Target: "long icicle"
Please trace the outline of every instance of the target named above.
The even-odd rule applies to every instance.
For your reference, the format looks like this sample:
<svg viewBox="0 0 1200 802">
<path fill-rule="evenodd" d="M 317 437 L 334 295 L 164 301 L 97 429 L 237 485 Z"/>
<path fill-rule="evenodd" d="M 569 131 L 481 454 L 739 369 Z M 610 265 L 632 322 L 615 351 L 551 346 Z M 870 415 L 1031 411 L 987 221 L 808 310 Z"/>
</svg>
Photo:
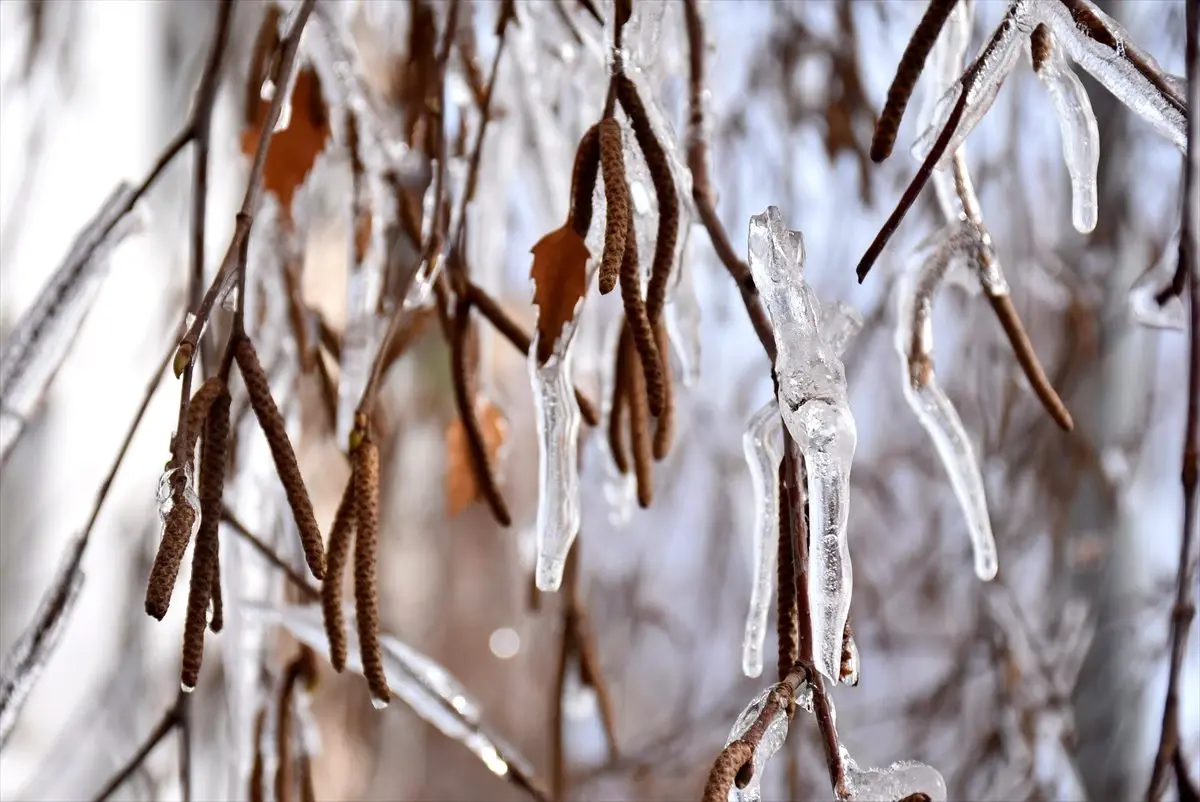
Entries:
<svg viewBox="0 0 1200 802">
<path fill-rule="evenodd" d="M 751 594 L 743 641 L 742 670 L 747 677 L 760 677 L 763 667 L 763 651 L 778 555 L 775 541 L 778 536 L 779 492 L 777 477 L 782 456 L 776 442 L 782 424 L 777 400 L 773 398 L 751 418 L 743 437 L 743 451 L 750 473 L 754 499 L 754 516 L 752 550 L 753 569 Z"/>
</svg>

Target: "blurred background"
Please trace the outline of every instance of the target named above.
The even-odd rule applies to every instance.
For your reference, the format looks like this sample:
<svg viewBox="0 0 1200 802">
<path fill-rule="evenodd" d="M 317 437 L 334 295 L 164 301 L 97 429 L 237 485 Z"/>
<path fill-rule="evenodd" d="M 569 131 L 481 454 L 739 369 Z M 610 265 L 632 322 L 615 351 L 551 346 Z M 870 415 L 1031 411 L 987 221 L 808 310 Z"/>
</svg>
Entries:
<svg viewBox="0 0 1200 802">
<path fill-rule="evenodd" d="M 918 243 L 943 224 L 926 192 L 861 287 L 852 270 L 914 172 L 915 113 L 905 118 L 894 157 L 878 166 L 866 156 L 877 111 L 924 4 L 905 0 L 710 1 L 701 5 L 707 21 L 711 161 L 719 214 L 741 255 L 749 217 L 774 204 L 805 237 L 808 278 L 821 298 L 848 301 L 867 321 L 845 358 L 859 437 L 849 524 L 856 585 L 851 612 L 862 664 L 860 685 L 833 689 L 842 741 L 863 766 L 916 758 L 942 771 L 953 799 L 1128 799 L 1143 795 L 1158 738 L 1180 532 L 1185 336 L 1138 326 L 1129 313 L 1129 287 L 1161 259 L 1179 222 L 1180 152 L 1084 75 L 1100 128 L 1100 224 L 1090 236 L 1075 233 L 1057 119 L 1026 58 L 969 141 L 968 160 L 1020 315 L 1077 428 L 1064 435 L 1039 407 L 983 299 L 964 284 L 947 284 L 936 307 L 937 370 L 980 454 L 1002 566 L 991 584 L 975 579 L 963 518 L 931 443 L 902 399 L 903 368 L 893 346 L 896 280 Z M 564 593 L 530 600 L 538 437 L 525 357 L 480 323 L 480 391 L 506 421 L 497 460 L 514 525 L 501 529 L 481 503 L 451 509 L 463 468 L 444 337 L 430 325 L 388 373 L 381 401 L 384 489 L 379 568 L 384 630 L 445 666 L 478 701 L 483 719 L 535 768 L 573 799 L 694 799 L 740 710 L 774 679 L 774 637 L 769 634 L 764 677 L 741 675 L 741 638 L 750 593 L 753 498 L 741 441 L 746 422 L 771 396 L 770 372 L 733 284 L 699 223 L 687 226 L 683 284 L 700 308 L 698 378 L 686 388 L 688 347 L 675 353 L 678 438 L 656 470 L 652 508 L 630 510 L 627 488 L 613 477 L 600 429 L 583 428 L 578 600 L 590 623 L 620 752 L 610 755 L 597 697 L 572 658 L 562 672 Z M 215 27 L 215 2 L 12 0 L 0 5 L 0 332 L 9 332 L 118 181 L 139 182 L 186 118 Z M 29 623 L 66 547 L 82 528 L 148 380 L 180 329 L 188 265 L 189 154 L 182 155 L 143 201 L 148 224 L 113 252 L 110 271 L 68 357 L 0 477 L 0 652 L 7 652 Z M 3 799 L 90 799 L 145 740 L 177 694 L 183 591 L 161 624 L 142 612 L 145 581 L 159 538 L 154 497 L 179 399 L 169 375 L 150 406 L 84 553 L 82 598 L 0 758 Z M 530 329 L 529 247 L 564 219 L 574 145 L 604 104 L 604 28 L 574 0 L 523 0 L 500 63 L 468 247 L 474 278 Z M 196 799 L 247 799 L 256 711 L 271 704 L 297 642 L 260 612 L 303 601 L 242 537 L 223 526 L 221 551 L 227 630 L 208 638 L 204 671 L 192 704 L 191 755 Z M 519 800 L 524 794 L 400 703 L 374 711 L 361 676 L 333 674 L 324 658 L 312 700 L 314 785 L 317 799 Z M 284 301 L 278 200 L 268 198 L 251 247 L 253 334 L 292 434 L 322 530 L 329 525 L 349 472 L 313 374 L 299 371 Z M 405 98 L 414 15 L 445 25 L 446 2 L 321 2 L 300 57 L 321 60 L 323 29 L 341 31 L 358 49 L 356 69 L 385 127 L 403 139 Z M 351 196 L 346 153 L 336 132 L 291 206 L 302 250 L 304 300 L 338 332 L 346 326 Z M 250 50 L 267 4 L 238 1 L 214 118 L 207 239 L 210 275 L 227 246 L 248 167 L 240 143 Z M 681 2 L 636 0 L 630 54 L 684 150 L 688 54 Z M 242 419 L 226 501 L 243 525 L 297 566 L 304 565 L 265 442 L 251 418 Z M 449 123 L 472 131 L 472 69 L 488 74 L 499 2 L 465 2 L 448 79 Z M 813 719 L 801 713 L 763 781 L 765 799 L 832 798 Z M 1170 74 L 1183 74 L 1183 1 L 1100 2 Z M 577 384 L 600 400 L 621 302 L 591 292 L 573 350 Z M 179 799 L 177 748 L 164 741 L 114 798 Z M 1184 753 L 1193 776 L 1200 770 L 1200 697 L 1194 636 L 1182 687 Z M 971 56 L 1002 16 L 1005 3 L 977 0 Z M 412 261 L 412 242 L 390 242 L 389 260 Z"/>
</svg>

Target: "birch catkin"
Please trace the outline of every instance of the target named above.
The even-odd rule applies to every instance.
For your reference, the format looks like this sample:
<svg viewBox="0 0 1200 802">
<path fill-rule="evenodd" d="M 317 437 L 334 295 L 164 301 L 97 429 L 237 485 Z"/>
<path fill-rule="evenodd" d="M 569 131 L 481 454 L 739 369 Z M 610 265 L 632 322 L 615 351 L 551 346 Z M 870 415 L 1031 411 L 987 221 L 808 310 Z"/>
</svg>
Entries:
<svg viewBox="0 0 1200 802">
<path fill-rule="evenodd" d="M 621 129 L 615 118 L 605 118 L 599 124 L 599 142 L 600 162 L 603 173 L 606 218 L 604 247 L 599 272 L 599 289 L 602 294 L 607 294 L 615 288 L 620 277 L 625 251 L 630 246 L 629 239 L 632 232 L 629 203 L 629 190 L 626 180 Z"/>
<path fill-rule="evenodd" d="M 312 505 L 282 418 L 271 395 L 267 376 L 249 339 L 243 338 L 236 346 L 235 357 L 246 387 L 250 402 L 269 446 L 300 536 L 307 563 L 314 577 L 321 580 L 325 573 L 325 562 L 322 539 L 313 511 Z"/>
<path fill-rule="evenodd" d="M 571 191 L 572 195 L 569 219 L 573 229 L 580 238 L 586 239 L 594 214 L 593 195 L 600 168 L 600 145 L 599 124 L 587 129 L 578 145 L 573 166 Z"/>
<path fill-rule="evenodd" d="M 230 427 L 230 395 L 222 391 L 213 402 L 205 426 L 200 466 L 200 483 L 201 521 L 193 554 L 192 572 L 184 634 L 181 678 L 183 687 L 188 690 L 196 686 L 203 657 L 204 639 L 208 609 L 212 596 L 218 559 L 218 537 L 228 438 Z"/>
<path fill-rule="evenodd" d="M 632 340 L 638 354 L 640 369 L 643 375 L 641 386 L 649 404 L 650 414 L 657 417 L 661 413 L 663 402 L 663 383 L 654 331 L 649 319 L 645 302 L 641 293 L 640 267 L 638 263 L 638 251 L 633 221 L 630 217 L 628 235 L 620 274 L 621 292 Z"/>
<path fill-rule="evenodd" d="M 148 580 L 145 601 L 145 609 L 148 615 L 161 620 L 167 612 L 182 560 L 191 536 L 197 513 L 186 497 L 187 475 L 182 471 L 177 469 L 171 477 L 172 492 L 171 497 L 172 506 L 165 519 L 162 538 Z"/>
<path fill-rule="evenodd" d="M 323 581 L 321 592 L 324 623 L 330 647 L 330 660 L 334 670 L 340 673 L 344 670 L 347 656 L 347 643 L 342 605 L 342 585 L 345 566 L 348 559 L 356 521 L 354 488 L 355 483 L 352 475 L 345 488 L 331 528 L 327 553 L 326 575 Z"/>
<path fill-rule="evenodd" d="M 391 693 L 385 676 L 379 639 L 380 625 L 377 572 L 379 482 L 379 450 L 367 434 L 354 452 L 353 476 L 357 532 L 355 548 L 355 592 L 357 623 L 363 668 L 374 703 L 378 707 L 386 706 L 390 700 Z"/>
</svg>

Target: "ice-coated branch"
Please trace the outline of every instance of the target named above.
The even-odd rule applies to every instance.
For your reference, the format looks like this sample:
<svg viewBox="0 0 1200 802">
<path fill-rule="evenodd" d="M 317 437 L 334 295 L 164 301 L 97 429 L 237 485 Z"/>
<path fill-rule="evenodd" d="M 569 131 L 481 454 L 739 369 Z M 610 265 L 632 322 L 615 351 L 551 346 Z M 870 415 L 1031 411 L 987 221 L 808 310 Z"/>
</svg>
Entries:
<svg viewBox="0 0 1200 802">
<path fill-rule="evenodd" d="M 54 650 L 71 615 L 83 585 L 84 575 L 79 568 L 87 542 L 85 536 L 79 536 L 67 551 L 57 572 L 39 607 L 34 619 L 6 655 L 0 671 L 0 750 L 5 746 L 28 696 Z"/>
<path fill-rule="evenodd" d="M 78 235 L 63 262 L 51 277 L 32 306 L 20 319 L 8 337 L 0 359 L 0 465 L 4 464 L 68 354 L 107 276 L 112 253 L 129 235 L 143 229 L 144 219 L 135 205 L 139 192 L 131 185 L 123 182 L 113 191 L 97 213 Z"/>
<path fill-rule="evenodd" d="M 454 676 L 439 664 L 393 637 L 385 635 L 380 638 L 384 668 L 391 691 L 419 716 L 450 738 L 460 743 L 475 755 L 489 771 L 523 789 L 538 801 L 549 799 L 528 761 L 491 731 L 485 723 L 478 703 Z M 330 650 L 318 605 L 293 605 L 280 608 L 247 602 L 248 611 L 261 621 L 281 625 L 294 637 L 328 659 Z M 346 665 L 349 670 L 362 674 L 363 669 L 356 642 L 355 612 L 353 606 L 345 605 L 343 613 L 348 623 L 349 646 Z"/>
<path fill-rule="evenodd" d="M 809 593 L 815 668 L 835 682 L 839 678 L 844 629 L 848 615 L 853 582 L 847 538 L 850 471 L 857 440 L 856 426 L 849 408 L 844 366 L 822 330 L 820 303 L 803 277 L 803 243 L 801 233 L 787 228 L 777 207 L 769 207 L 764 213 L 751 217 L 749 229 L 749 268 L 777 335 L 776 368 L 779 406 L 785 425 L 803 455 L 808 479 L 810 538 L 809 566 L 810 574 Z"/>
<path fill-rule="evenodd" d="M 1054 35 L 1056 48 L 1093 76 L 1119 100 L 1180 148 L 1185 146 L 1186 105 L 1171 82 L 1150 56 L 1135 46 L 1124 29 L 1087 0 L 1013 0 L 1002 21 L 975 60 L 940 97 L 912 151 L 923 162 L 895 208 L 859 262 L 856 272 L 861 283 L 933 174 L 935 166 L 948 168 L 961 144 L 991 107 L 1005 78 L 1017 64 L 1022 44 L 1042 24 Z M 1063 99 L 1071 98 L 1062 125 L 1070 127 L 1076 148 L 1067 158 L 1074 182 L 1076 168 L 1086 166 L 1089 132 L 1083 133 L 1079 125 L 1086 125 L 1083 109 L 1077 107 L 1073 86 Z M 1085 213 L 1078 220 L 1087 221 Z"/>
<path fill-rule="evenodd" d="M 786 740 L 791 712 L 796 704 L 804 705 L 805 692 L 808 687 L 803 669 L 792 672 L 781 682 L 766 689 L 752 700 L 735 722 L 725 746 L 715 761 L 704 790 L 702 802 L 758 802 L 761 798 L 761 775 L 770 759 Z"/>
<path fill-rule="evenodd" d="M 752 417 L 743 436 L 743 451 L 750 472 L 754 501 L 754 522 L 752 546 L 753 567 L 751 597 L 745 628 L 742 659 L 743 673 L 749 677 L 760 677 L 763 667 L 763 652 L 768 614 L 771 602 L 778 554 L 776 542 L 779 528 L 779 484 L 777 478 L 782 455 L 776 444 L 779 430 L 782 425 L 777 401 L 773 398 Z"/>
<path fill-rule="evenodd" d="M 983 480 L 975 453 L 958 413 L 936 380 L 933 365 L 932 307 L 936 292 L 954 259 L 963 258 L 974 264 L 978 264 L 978 254 L 983 245 L 979 231 L 970 221 L 950 225 L 938 235 L 932 254 L 921 264 L 903 276 L 897 301 L 898 319 L 895 344 L 902 365 L 904 397 L 933 441 L 963 511 L 974 552 L 975 570 L 980 579 L 991 580 L 997 572 L 996 548 L 989 517 Z"/>
</svg>

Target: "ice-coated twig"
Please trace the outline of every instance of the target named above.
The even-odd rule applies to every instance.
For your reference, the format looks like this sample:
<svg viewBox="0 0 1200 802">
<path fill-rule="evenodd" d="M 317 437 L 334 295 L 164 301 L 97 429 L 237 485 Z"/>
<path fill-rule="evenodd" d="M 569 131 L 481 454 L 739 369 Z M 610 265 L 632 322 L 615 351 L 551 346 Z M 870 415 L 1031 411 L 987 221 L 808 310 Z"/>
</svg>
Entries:
<svg viewBox="0 0 1200 802">
<path fill-rule="evenodd" d="M 113 250 L 130 235 L 142 229 L 146 220 L 136 203 L 137 190 L 127 182 L 116 187 L 97 213 L 76 238 L 63 262 L 55 271 L 31 307 L 17 322 L 0 355 L 0 465 L 4 464 L 66 357 L 96 298 L 108 271 Z"/>
<path fill-rule="evenodd" d="M 885 768 L 861 768 L 843 745 L 841 751 L 846 770 L 846 780 L 851 799 L 860 802 L 898 802 L 916 794 L 923 794 L 932 802 L 947 802 L 947 789 L 944 779 L 937 770 L 925 764 L 914 761 L 898 761 Z"/>
<path fill-rule="evenodd" d="M 392 692 L 419 716 L 450 738 L 462 744 L 479 758 L 491 772 L 514 783 L 540 802 L 548 798 L 528 761 L 492 732 L 482 719 L 479 705 L 456 678 L 438 663 L 389 635 L 380 637 L 385 674 Z M 328 659 L 329 645 L 323 625 L 320 607 L 316 605 L 292 605 L 281 608 L 247 601 L 247 613 L 262 621 L 281 625 L 294 637 Z M 361 675 L 363 666 L 359 657 L 353 605 L 346 605 L 343 612 L 347 622 L 348 645 L 347 668 Z"/>
<path fill-rule="evenodd" d="M 1123 28 L 1086 0 L 1013 0 L 1002 21 L 977 58 L 939 98 L 926 127 L 912 149 L 922 164 L 896 207 L 859 262 L 856 272 L 862 282 L 933 174 L 935 165 L 948 169 L 961 144 L 991 106 L 1005 77 L 1016 66 L 1022 43 L 1041 25 L 1045 25 L 1064 54 L 1103 84 L 1118 100 L 1147 121 L 1160 133 L 1182 149 L 1185 145 L 1186 104 L 1174 85 L 1149 55 L 1137 48 Z"/>
<path fill-rule="evenodd" d="M 1074 228 L 1081 233 L 1089 233 L 1096 227 L 1098 213 L 1097 175 L 1099 154 L 1099 134 L 1095 115 L 1083 84 L 1075 74 L 1048 29 L 1039 27 L 1049 51 L 1045 61 L 1038 66 L 1037 75 L 1049 92 L 1060 124 L 1063 155 L 1072 184 L 1072 216 Z"/>
<path fill-rule="evenodd" d="M 978 264 L 978 253 L 985 246 L 975 224 L 966 221 L 946 227 L 938 236 L 932 254 L 903 277 L 897 301 L 898 317 L 895 344 L 902 366 L 904 395 L 908 403 L 933 441 L 964 513 L 974 552 L 975 570 L 980 579 L 991 580 L 997 572 L 996 548 L 989 517 L 983 481 L 974 451 L 957 411 L 936 380 L 932 361 L 933 343 L 932 310 L 935 294 L 954 259 L 965 258 L 972 264 Z"/>
<path fill-rule="evenodd" d="M 73 611 L 83 585 L 84 576 L 80 566 L 87 540 L 81 535 L 67 551 L 32 621 L 6 655 L 0 673 L 0 749 L 4 748 L 14 728 L 24 703 L 53 652 Z"/>
<path fill-rule="evenodd" d="M 575 325 L 574 321 L 567 323 L 551 357 L 542 365 L 538 365 L 537 335 L 529 352 L 528 367 L 534 398 L 539 450 L 536 586 L 542 591 L 556 591 L 560 586 L 568 554 L 581 526 L 580 487 L 577 457 L 581 413 L 571 385 L 570 372 L 571 344 Z"/>
<path fill-rule="evenodd" d="M 806 680 L 806 672 L 801 668 L 788 674 L 783 681 L 767 688 L 752 700 L 735 722 L 725 746 L 712 767 L 703 795 L 703 802 L 758 802 L 761 798 L 761 776 L 771 756 L 775 754 L 786 740 L 790 716 L 795 704 L 811 710 L 811 688 Z"/>
<path fill-rule="evenodd" d="M 776 443 L 782 425 L 777 399 L 772 399 L 751 418 L 743 437 L 743 451 L 750 472 L 754 501 L 754 522 L 752 546 L 753 567 L 751 597 L 745 628 L 742 657 L 742 670 L 747 677 L 760 677 L 763 666 L 763 649 L 778 557 L 777 541 L 779 525 L 779 484 L 777 478 L 782 455 Z"/>
<path fill-rule="evenodd" d="M 1153 59 L 1139 50 L 1122 27 L 1086 0 L 1015 0 L 979 57 L 955 84 L 941 98 L 932 123 L 918 139 L 915 151 L 924 157 L 945 126 L 963 89 L 967 87 L 966 107 L 942 158 L 944 165 L 990 108 L 1004 80 L 1017 64 L 1021 42 L 1026 41 L 1039 25 L 1045 25 L 1054 35 L 1054 45 L 1097 80 L 1122 103 L 1180 148 L 1185 146 L 1186 106 L 1163 79 L 1163 73 Z"/>
<path fill-rule="evenodd" d="M 777 207 L 769 207 L 763 214 L 752 216 L 749 227 L 749 268 L 776 333 L 778 400 L 784 423 L 803 454 L 808 480 L 810 535 L 808 592 L 812 616 L 811 626 L 815 667 L 836 683 L 840 674 L 843 634 L 848 615 L 853 581 L 847 538 L 850 471 L 857 440 L 856 424 L 849 407 L 844 367 L 836 351 L 822 333 L 820 303 L 803 277 L 803 243 L 801 233 L 787 228 Z"/>
<path fill-rule="evenodd" d="M 1130 288 L 1128 299 L 1132 317 L 1144 327 L 1174 330 L 1184 330 L 1186 317 L 1183 300 L 1180 294 L 1169 293 L 1159 302 L 1160 293 L 1164 287 L 1170 287 L 1175 272 L 1179 249 L 1180 231 L 1176 232 L 1162 252 L 1161 258 L 1138 278 Z"/>
</svg>

